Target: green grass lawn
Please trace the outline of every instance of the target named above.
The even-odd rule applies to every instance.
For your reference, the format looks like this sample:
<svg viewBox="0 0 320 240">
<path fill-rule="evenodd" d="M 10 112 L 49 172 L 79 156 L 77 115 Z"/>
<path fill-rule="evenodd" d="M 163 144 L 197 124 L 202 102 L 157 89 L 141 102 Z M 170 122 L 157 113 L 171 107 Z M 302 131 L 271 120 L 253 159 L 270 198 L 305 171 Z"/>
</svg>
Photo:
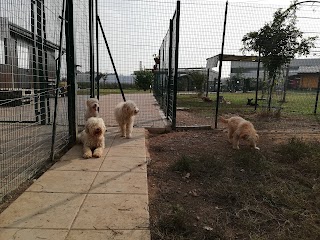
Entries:
<svg viewBox="0 0 320 240">
<path fill-rule="evenodd" d="M 120 90 L 118 89 L 100 89 L 99 93 L 100 95 L 117 94 L 121 94 Z M 150 93 L 150 91 L 146 91 L 134 89 L 123 89 L 124 93 L 126 94 L 126 93 L 130 94 L 133 93 L 137 93 L 141 94 Z M 89 88 L 87 89 L 79 89 L 77 92 L 78 95 L 86 95 L 90 94 L 90 90 Z"/>
<path fill-rule="evenodd" d="M 275 95 L 272 102 L 271 106 L 277 108 L 282 107 L 281 114 L 307 115 L 312 115 L 314 110 L 316 95 L 313 91 L 313 93 L 307 92 L 303 93 L 299 92 L 287 92 L 286 102 L 281 104 L 280 100 L 283 99 L 279 96 Z M 220 96 L 222 96 L 228 101 L 230 101 L 230 104 L 224 104 L 226 103 L 219 104 L 219 112 L 223 114 L 224 113 L 232 113 L 243 114 L 250 113 L 254 112 L 254 106 L 247 106 L 247 99 L 251 98 L 255 99 L 255 92 L 249 93 L 227 93 L 220 93 Z M 193 112 L 200 114 L 202 116 L 210 116 L 216 108 L 216 93 L 210 93 L 208 97 L 214 101 L 212 102 L 205 102 L 200 99 L 196 94 L 178 94 L 177 101 L 177 106 L 180 107 L 189 108 Z M 265 110 L 267 107 L 267 100 L 260 101 L 257 101 L 259 105 L 257 109 L 259 111 Z"/>
</svg>

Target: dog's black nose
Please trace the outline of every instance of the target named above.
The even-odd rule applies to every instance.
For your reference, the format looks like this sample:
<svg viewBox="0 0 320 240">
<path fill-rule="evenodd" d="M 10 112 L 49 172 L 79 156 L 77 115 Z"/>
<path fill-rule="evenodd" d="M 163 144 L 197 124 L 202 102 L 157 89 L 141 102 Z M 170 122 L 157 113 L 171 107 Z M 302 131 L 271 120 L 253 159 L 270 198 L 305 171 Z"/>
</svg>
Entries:
<svg viewBox="0 0 320 240">
<path fill-rule="evenodd" d="M 102 132 L 101 128 L 96 128 L 95 130 L 95 134 L 100 134 Z"/>
</svg>

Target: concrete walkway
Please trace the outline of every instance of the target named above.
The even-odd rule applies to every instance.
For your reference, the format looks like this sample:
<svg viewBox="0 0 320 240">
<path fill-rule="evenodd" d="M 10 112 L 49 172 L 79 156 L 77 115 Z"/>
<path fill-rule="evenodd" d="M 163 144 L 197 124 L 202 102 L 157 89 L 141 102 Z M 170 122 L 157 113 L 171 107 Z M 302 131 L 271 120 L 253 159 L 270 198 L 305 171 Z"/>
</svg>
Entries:
<svg viewBox="0 0 320 240">
<path fill-rule="evenodd" d="M 54 165 L 38 179 L 0 215 L 0 240 L 33 240 L 37 239 L 56 240 L 105 240 L 109 239 L 124 240 L 150 240 L 148 202 L 147 171 L 146 161 L 147 157 L 145 142 L 145 130 L 141 128 L 134 128 L 132 139 L 121 139 L 116 128 L 108 128 L 106 135 L 106 148 L 102 158 L 94 159 L 83 159 L 81 145 L 76 145 L 69 151 Z"/>
</svg>

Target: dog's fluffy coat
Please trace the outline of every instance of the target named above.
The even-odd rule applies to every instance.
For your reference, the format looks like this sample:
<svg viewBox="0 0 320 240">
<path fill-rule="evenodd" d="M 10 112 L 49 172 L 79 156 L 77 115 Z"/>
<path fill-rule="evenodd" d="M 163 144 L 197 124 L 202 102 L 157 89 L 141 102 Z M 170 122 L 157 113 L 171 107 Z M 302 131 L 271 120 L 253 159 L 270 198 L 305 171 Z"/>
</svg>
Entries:
<svg viewBox="0 0 320 240">
<path fill-rule="evenodd" d="M 85 117 L 85 121 L 89 119 L 91 117 L 99 117 L 99 100 L 95 98 L 90 98 L 86 101 L 87 109 L 86 107 Z"/>
<path fill-rule="evenodd" d="M 85 128 L 77 137 L 78 142 L 82 143 L 83 145 L 83 157 L 86 158 L 96 157 L 97 158 L 101 157 L 103 153 L 103 149 L 105 148 L 105 139 L 104 135 L 106 130 L 106 127 L 102 118 L 92 117 L 91 117 L 86 121 Z"/>
<path fill-rule="evenodd" d="M 135 115 L 140 111 L 134 102 L 130 100 L 129 100 L 125 102 L 121 102 L 115 107 L 114 112 L 115 118 L 119 126 L 122 138 L 123 137 L 130 138 L 132 137 L 132 133 Z"/>
<path fill-rule="evenodd" d="M 220 118 L 221 122 L 227 124 L 228 130 L 228 138 L 234 149 L 239 149 L 239 141 L 240 139 L 244 139 L 249 141 L 251 146 L 258 150 L 261 149 L 256 146 L 259 136 L 256 131 L 252 123 L 251 122 L 246 120 L 241 117 L 237 116 L 234 117 L 231 117 L 228 119 L 221 117 Z"/>
</svg>

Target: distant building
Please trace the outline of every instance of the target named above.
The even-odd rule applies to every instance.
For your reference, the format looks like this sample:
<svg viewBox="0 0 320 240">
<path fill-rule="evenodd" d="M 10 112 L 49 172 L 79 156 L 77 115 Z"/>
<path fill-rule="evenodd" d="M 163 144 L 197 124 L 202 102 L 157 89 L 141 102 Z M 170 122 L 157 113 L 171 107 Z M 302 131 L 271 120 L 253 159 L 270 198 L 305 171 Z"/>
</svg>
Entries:
<svg viewBox="0 0 320 240">
<path fill-rule="evenodd" d="M 135 83 L 134 77 L 136 76 L 132 75 L 119 75 L 119 79 L 120 83 L 133 84 Z M 106 78 L 105 83 L 117 83 L 117 79 L 115 74 L 108 74 Z"/>
<path fill-rule="evenodd" d="M 293 59 L 289 66 L 289 87 L 294 88 L 309 89 L 313 89 L 317 88 L 318 84 L 319 73 L 320 67 L 320 59 L 319 58 L 315 59 Z M 258 62 L 253 62 L 231 61 L 231 70 L 230 77 L 240 74 L 244 78 L 256 78 L 257 74 Z M 265 70 L 262 62 L 260 65 L 259 78 L 262 79 L 265 77 Z"/>
<path fill-rule="evenodd" d="M 55 84 L 56 78 L 56 69 L 55 52 L 59 47 L 49 41 L 44 42 L 42 53 L 45 59 L 43 63 L 44 67 L 42 75 L 40 73 L 39 67 L 34 65 L 38 62 L 36 61 L 33 52 L 35 49 L 39 50 L 35 45 L 33 33 L 13 23 L 9 22 L 7 18 L 0 17 L 0 89 L 32 89 L 39 88 L 39 86 L 34 86 L 40 82 L 46 82 L 51 86 Z"/>
<path fill-rule="evenodd" d="M 205 68 L 179 68 L 177 73 L 178 77 L 178 90 L 181 91 L 193 91 L 194 87 L 192 81 L 189 76 L 189 74 L 195 71 L 199 72 L 203 74 L 208 77 L 208 78 L 204 85 L 206 86 L 207 81 L 208 83 L 208 91 L 215 91 L 216 89 L 217 80 L 218 76 L 218 72 L 215 71 L 211 69 L 209 69 L 209 78 L 208 75 L 208 70 Z"/>
</svg>

